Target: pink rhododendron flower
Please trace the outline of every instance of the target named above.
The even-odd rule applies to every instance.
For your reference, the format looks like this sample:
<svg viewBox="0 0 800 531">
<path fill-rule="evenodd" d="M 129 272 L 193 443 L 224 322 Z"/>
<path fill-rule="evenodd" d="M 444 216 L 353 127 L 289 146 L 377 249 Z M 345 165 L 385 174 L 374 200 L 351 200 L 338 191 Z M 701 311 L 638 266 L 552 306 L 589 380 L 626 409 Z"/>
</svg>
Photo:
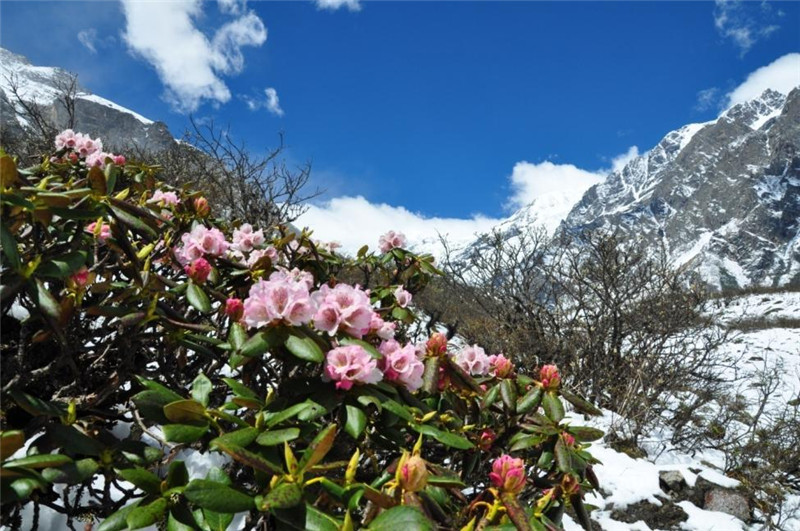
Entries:
<svg viewBox="0 0 800 531">
<path fill-rule="evenodd" d="M 147 203 L 154 203 L 159 204 L 163 206 L 170 205 L 174 206 L 179 203 L 179 199 L 176 193 L 172 191 L 165 192 L 161 190 L 156 190 L 153 195 L 152 198 L 147 201 Z"/>
<path fill-rule="evenodd" d="M 185 273 L 196 283 L 201 284 L 207 280 L 211 272 L 211 266 L 207 260 L 201 257 L 194 260 L 190 265 L 186 265 L 184 268 Z"/>
<path fill-rule="evenodd" d="M 479 440 L 478 445 L 482 450 L 487 451 L 490 449 L 497 437 L 495 431 L 490 428 L 485 428 L 481 433 Z"/>
<path fill-rule="evenodd" d="M 556 389 L 560 385 L 561 381 L 559 373 L 557 367 L 554 365 L 544 365 L 540 370 L 540 381 L 546 389 Z"/>
<path fill-rule="evenodd" d="M 476 345 L 472 345 L 465 348 L 457 353 L 454 358 L 455 363 L 466 372 L 472 375 L 481 376 L 487 374 L 489 369 L 489 358 L 485 353 L 484 349 Z"/>
<path fill-rule="evenodd" d="M 76 146 L 77 140 L 75 132 L 71 129 L 67 129 L 59 133 L 55 138 L 55 147 L 58 151 L 65 148 L 72 149 Z"/>
<path fill-rule="evenodd" d="M 270 275 L 270 279 L 274 280 L 277 279 L 284 279 L 295 282 L 303 283 L 310 290 L 314 287 L 314 277 L 310 272 L 294 268 L 290 270 L 281 267 Z"/>
<path fill-rule="evenodd" d="M 376 334 L 381 340 L 389 340 L 395 337 L 396 323 L 384 321 L 377 312 L 374 311 L 370 323 L 370 331 Z"/>
<path fill-rule="evenodd" d="M 278 254 L 276 249 L 272 246 L 269 246 L 264 249 L 254 249 L 250 254 L 245 263 L 248 267 L 252 267 L 260 261 L 263 257 L 268 256 L 272 264 L 277 263 L 278 259 Z"/>
<path fill-rule="evenodd" d="M 232 321 L 237 322 L 241 320 L 243 316 L 244 312 L 244 308 L 243 301 L 237 298 L 227 298 L 225 308 L 225 313 Z"/>
<path fill-rule="evenodd" d="M 88 154 L 85 158 L 86 165 L 90 167 L 98 167 L 102 169 L 105 168 L 106 163 L 106 159 L 113 157 L 113 154 L 108 153 L 100 151 L 96 151 Z"/>
<path fill-rule="evenodd" d="M 395 248 L 403 248 L 406 244 L 406 238 L 404 234 L 390 230 L 390 231 L 383 235 L 379 239 L 379 244 L 381 252 L 385 253 Z"/>
<path fill-rule="evenodd" d="M 330 335 L 335 335 L 339 329 L 354 337 L 359 339 L 369 332 L 374 312 L 371 306 L 368 294 L 359 288 L 340 283 L 333 288 L 325 284 L 316 292 L 312 296 L 318 307 L 314 322 L 318 329 L 325 331 Z"/>
<path fill-rule="evenodd" d="M 182 246 L 175 249 L 175 254 L 179 262 L 184 266 L 189 264 L 198 258 L 206 256 L 221 256 L 227 251 L 229 244 L 225 239 L 224 233 L 215 228 L 209 229 L 202 225 L 197 224 L 190 233 L 183 234 L 181 238 Z"/>
<path fill-rule="evenodd" d="M 518 458 L 514 458 L 509 455 L 505 454 L 493 461 L 492 467 L 492 471 L 489 475 L 490 480 L 495 487 L 507 493 L 517 494 L 523 490 L 526 480 L 526 474 L 523 460 Z"/>
<path fill-rule="evenodd" d="M 359 345 L 349 345 L 333 349 L 327 353 L 324 369 L 324 380 L 329 381 L 335 381 L 337 389 L 349 390 L 355 383 L 364 384 L 373 384 L 382 380 L 383 375 L 377 367 L 377 361 Z"/>
<path fill-rule="evenodd" d="M 110 225 L 102 222 L 98 233 L 97 230 L 97 222 L 93 222 L 86 226 L 85 231 L 91 234 L 96 235 L 96 237 L 100 243 L 104 243 L 111 235 L 111 230 Z"/>
<path fill-rule="evenodd" d="M 246 223 L 241 225 L 238 229 L 234 229 L 233 234 L 233 242 L 231 246 L 232 249 L 242 252 L 248 252 L 264 244 L 265 238 L 262 230 L 254 231 L 252 225 Z"/>
<path fill-rule="evenodd" d="M 426 348 L 428 352 L 435 356 L 442 355 L 446 353 L 447 347 L 447 336 L 439 331 L 431 336 L 428 340 L 426 344 Z"/>
<path fill-rule="evenodd" d="M 407 307 L 410 303 L 412 299 L 412 295 L 408 291 L 404 290 L 402 284 L 394 291 L 394 295 L 396 299 L 398 305 L 402 308 Z"/>
<path fill-rule="evenodd" d="M 382 343 L 379 350 L 384 356 L 382 360 L 382 369 L 387 380 L 391 381 L 395 381 L 406 387 L 409 391 L 414 392 L 422 386 L 422 377 L 424 370 L 424 364 L 417 358 L 415 346 L 411 344 L 402 347 L 394 340 L 390 340 Z"/>
<path fill-rule="evenodd" d="M 502 354 L 490 355 L 488 359 L 490 365 L 489 370 L 490 375 L 497 378 L 505 378 L 512 372 L 513 368 L 512 362 Z"/>
<path fill-rule="evenodd" d="M 268 281 L 260 280 L 251 287 L 248 298 L 244 302 L 244 321 L 250 328 L 258 328 L 279 321 L 284 321 L 292 325 L 297 326 L 310 322 L 316 311 L 316 307 L 309 294 L 308 288 L 305 282 L 292 280 L 292 279 L 274 272 Z"/>
</svg>

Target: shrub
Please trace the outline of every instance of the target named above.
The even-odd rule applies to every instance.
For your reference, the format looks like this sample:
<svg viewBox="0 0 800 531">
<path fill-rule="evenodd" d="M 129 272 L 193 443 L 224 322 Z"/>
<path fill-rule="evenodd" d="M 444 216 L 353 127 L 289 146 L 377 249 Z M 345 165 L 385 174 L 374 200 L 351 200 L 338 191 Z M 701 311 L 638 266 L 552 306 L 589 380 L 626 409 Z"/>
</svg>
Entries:
<svg viewBox="0 0 800 531">
<path fill-rule="evenodd" d="M 510 527 L 537 529 L 557 526 L 567 508 L 588 528 L 584 494 L 597 486 L 588 445 L 603 432 L 565 422 L 564 398 L 580 412 L 598 413 L 591 405 L 561 387 L 561 377 L 555 365 L 529 371 L 501 355 L 489 356 L 478 346 L 456 352 L 441 333 L 418 345 L 405 343 L 402 328 L 416 319 L 408 303 L 437 271 L 430 257 L 409 253 L 396 234 L 383 239 L 378 255 L 365 247 L 352 259 L 340 257 L 328 246 L 283 226 L 262 229 L 212 218 L 207 200 L 197 191 L 169 188 L 158 181 L 157 169 L 107 156 L 89 157 L 60 142 L 61 149 L 35 167 L 18 170 L 12 157 L 2 154 L 2 368 L 1 494 L 3 523 L 17 528 L 27 506 L 32 506 L 34 528 L 42 505 L 65 515 L 71 529 L 75 519 L 100 520 L 99 531 L 138 528 L 154 524 L 172 529 L 227 529 L 236 513 L 244 513 L 247 529 L 409 529 Z M 193 476 L 184 457 L 188 451 L 226 455 L 226 466 Z M 369 290 L 340 280 L 360 271 Z"/>
</svg>

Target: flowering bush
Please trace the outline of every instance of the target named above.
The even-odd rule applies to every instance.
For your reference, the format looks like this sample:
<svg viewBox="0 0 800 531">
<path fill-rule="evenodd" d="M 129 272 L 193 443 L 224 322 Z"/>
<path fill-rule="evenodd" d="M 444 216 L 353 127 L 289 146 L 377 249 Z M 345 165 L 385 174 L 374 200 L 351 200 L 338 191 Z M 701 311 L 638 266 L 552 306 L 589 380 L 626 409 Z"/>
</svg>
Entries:
<svg viewBox="0 0 800 531">
<path fill-rule="evenodd" d="M 596 486 L 588 445 L 603 433 L 566 422 L 562 397 L 583 413 L 597 412 L 591 405 L 561 388 L 558 370 L 550 365 L 530 374 L 500 353 L 489 356 L 478 345 L 455 351 L 441 333 L 417 344 L 405 338 L 406 326 L 414 320 L 412 297 L 437 272 L 431 257 L 408 252 L 403 236 L 392 232 L 380 239 L 378 255 L 364 247 L 353 260 L 341 257 L 303 232 L 212 219 L 208 201 L 192 190 L 167 189 L 156 180 L 157 170 L 110 156 L 95 166 L 85 136 L 67 131 L 58 137 L 55 154 L 38 166 L 20 171 L 12 158 L 2 153 L 2 215 L 3 414 L 0 452 L 3 524 L 17 528 L 25 504 L 44 505 L 67 516 L 100 521 L 99 531 L 134 529 L 156 524 L 172 529 L 228 529 L 236 513 L 245 513 L 247 529 L 481 529 L 509 524 L 519 529 L 557 528 L 565 511 L 570 510 L 586 528 L 590 524 L 582 496 Z M 190 452 L 225 455 L 225 466 L 199 473 L 185 461 Z M 360 272 L 364 275 L 363 287 L 343 280 Z"/>
</svg>

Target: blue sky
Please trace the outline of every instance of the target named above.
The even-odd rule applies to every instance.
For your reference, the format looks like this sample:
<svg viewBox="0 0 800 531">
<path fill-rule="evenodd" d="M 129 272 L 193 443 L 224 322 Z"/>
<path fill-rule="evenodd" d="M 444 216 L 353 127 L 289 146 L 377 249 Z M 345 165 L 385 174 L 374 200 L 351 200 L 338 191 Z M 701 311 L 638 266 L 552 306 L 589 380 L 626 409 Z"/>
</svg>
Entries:
<svg viewBox="0 0 800 531">
<path fill-rule="evenodd" d="M 403 224 L 433 218 L 471 221 L 457 230 L 482 228 L 563 181 L 586 188 L 627 155 L 651 148 L 667 132 L 685 124 L 713 119 L 731 101 L 730 94 L 760 68 L 800 49 L 800 2 L 395 2 L 340 0 L 281 2 L 127 2 L 2 2 L 0 44 L 39 65 L 60 66 L 77 73 L 84 87 L 152 119 L 163 120 L 177 136 L 186 128 L 188 112 L 230 125 L 234 135 L 256 149 L 276 144 L 278 131 L 284 132 L 290 162 L 313 161 L 313 182 L 327 189 L 326 201 L 349 197 L 351 203 L 319 204 L 330 216 L 346 216 L 348 209 L 366 209 L 363 215 Z M 781 67 L 798 77 L 797 61 Z"/>
</svg>

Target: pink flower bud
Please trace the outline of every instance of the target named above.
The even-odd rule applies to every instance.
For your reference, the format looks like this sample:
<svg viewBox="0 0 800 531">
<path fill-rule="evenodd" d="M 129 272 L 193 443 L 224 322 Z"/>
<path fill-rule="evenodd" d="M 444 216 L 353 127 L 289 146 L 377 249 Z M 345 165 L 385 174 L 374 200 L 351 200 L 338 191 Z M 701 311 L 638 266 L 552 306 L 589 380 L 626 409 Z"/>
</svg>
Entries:
<svg viewBox="0 0 800 531">
<path fill-rule="evenodd" d="M 558 369 L 555 365 L 544 365 L 540 371 L 540 381 L 545 389 L 557 389 L 561 383 L 561 379 L 559 374 Z"/>
<path fill-rule="evenodd" d="M 490 362 L 489 374 L 497 378 L 505 378 L 512 372 L 513 368 L 512 362 L 502 354 L 489 356 L 489 364 Z"/>
<path fill-rule="evenodd" d="M 184 271 L 195 283 L 200 284 L 204 283 L 208 278 L 208 277 L 211 272 L 211 266 L 207 260 L 203 258 L 197 258 L 189 265 L 185 266 Z"/>
<path fill-rule="evenodd" d="M 244 308 L 243 301 L 237 298 L 229 298 L 226 300 L 225 313 L 232 321 L 237 322 L 241 320 L 243 316 L 244 312 Z"/>
<path fill-rule="evenodd" d="M 445 334 L 439 332 L 434 334 L 433 334 L 427 342 L 426 347 L 427 352 L 431 355 L 434 356 L 444 355 L 447 350 L 447 338 Z"/>
<path fill-rule="evenodd" d="M 70 276 L 70 281 L 78 288 L 83 289 L 87 285 L 89 278 L 90 274 L 88 268 L 84 266 L 76 272 Z"/>
<path fill-rule="evenodd" d="M 505 492 L 513 494 L 517 494 L 523 490 L 526 480 L 526 474 L 523 460 L 518 458 L 513 458 L 509 455 L 505 454 L 494 460 L 492 467 L 492 471 L 489 475 L 490 480 L 495 487 Z"/>
<path fill-rule="evenodd" d="M 567 433 L 563 433 L 562 436 L 564 443 L 569 447 L 574 447 L 575 443 L 575 439 L 571 434 Z"/>
<path fill-rule="evenodd" d="M 488 428 L 483 430 L 480 436 L 478 444 L 479 448 L 485 451 L 489 450 L 497 437 L 496 433 L 492 429 Z"/>
<path fill-rule="evenodd" d="M 196 213 L 201 217 L 205 217 L 209 215 L 210 211 L 210 207 L 207 200 L 203 197 L 194 198 L 193 205 Z"/>
<path fill-rule="evenodd" d="M 418 492 L 422 490 L 427 486 L 428 474 L 426 463 L 421 457 L 414 455 L 405 460 L 400 466 L 399 483 L 402 489 L 407 492 Z"/>
<path fill-rule="evenodd" d="M 112 158 L 115 165 L 121 166 L 126 164 L 126 158 L 122 155 L 114 155 Z"/>
<path fill-rule="evenodd" d="M 93 222 L 86 226 L 85 231 L 96 236 L 96 237 L 100 243 L 104 243 L 111 236 L 111 232 L 110 225 L 102 222 L 98 231 L 97 222 Z"/>
</svg>

